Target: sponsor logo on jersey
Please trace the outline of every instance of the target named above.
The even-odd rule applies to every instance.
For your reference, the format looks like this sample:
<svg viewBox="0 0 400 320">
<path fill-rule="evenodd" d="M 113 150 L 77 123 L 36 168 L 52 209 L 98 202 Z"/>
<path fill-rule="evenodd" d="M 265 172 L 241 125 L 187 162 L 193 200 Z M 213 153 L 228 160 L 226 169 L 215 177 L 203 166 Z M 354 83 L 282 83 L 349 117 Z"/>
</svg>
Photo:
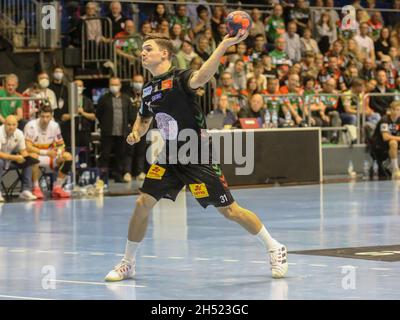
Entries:
<svg viewBox="0 0 400 320">
<path fill-rule="evenodd" d="M 171 78 L 166 80 L 165 80 L 161 82 L 161 90 L 171 89 L 173 86 L 173 79 Z"/>
<path fill-rule="evenodd" d="M 202 198 L 209 197 L 208 191 L 204 183 L 200 183 L 202 184 L 189 184 L 189 187 L 191 192 L 195 198 Z"/>
<path fill-rule="evenodd" d="M 151 94 L 152 92 L 152 86 L 150 86 L 143 89 L 143 98 Z"/>
<path fill-rule="evenodd" d="M 160 92 L 156 94 L 151 97 L 151 101 L 153 102 L 158 100 L 162 98 L 162 93 Z"/>
<path fill-rule="evenodd" d="M 161 180 L 163 176 L 165 173 L 166 169 L 160 166 L 153 164 L 150 168 L 146 176 L 146 178 L 152 179 Z"/>
</svg>

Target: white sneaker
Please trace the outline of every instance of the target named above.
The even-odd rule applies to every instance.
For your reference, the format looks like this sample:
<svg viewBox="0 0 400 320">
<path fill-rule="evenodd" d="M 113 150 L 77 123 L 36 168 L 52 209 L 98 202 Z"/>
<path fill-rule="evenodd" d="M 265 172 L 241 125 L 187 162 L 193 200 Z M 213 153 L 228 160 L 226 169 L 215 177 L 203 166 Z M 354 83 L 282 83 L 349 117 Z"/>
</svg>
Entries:
<svg viewBox="0 0 400 320">
<path fill-rule="evenodd" d="M 125 173 L 124 177 L 123 175 L 123 180 L 126 182 L 130 182 L 132 181 L 132 177 L 130 173 Z"/>
<path fill-rule="evenodd" d="M 287 250 L 285 246 L 281 244 L 276 248 L 269 251 L 272 275 L 273 278 L 283 278 L 287 272 L 288 271 L 287 254 Z"/>
<path fill-rule="evenodd" d="M 107 274 L 105 278 L 105 281 L 112 282 L 124 280 L 133 278 L 135 274 L 135 266 L 134 262 L 133 264 L 126 260 L 122 259 L 122 260 L 118 265 L 114 267 L 114 269 Z"/>
<path fill-rule="evenodd" d="M 143 181 L 146 177 L 146 174 L 144 172 L 140 173 L 137 177 L 137 180 Z"/>
<path fill-rule="evenodd" d="M 393 170 L 392 175 L 392 179 L 395 180 L 400 180 L 400 171 L 398 168 L 397 170 Z"/>
<path fill-rule="evenodd" d="M 0 192 L 0 202 L 5 202 L 5 200 Z"/>
<path fill-rule="evenodd" d="M 32 194 L 32 192 L 28 190 L 24 190 L 19 196 L 21 199 L 26 200 L 36 200 L 37 198 L 36 196 Z"/>
</svg>

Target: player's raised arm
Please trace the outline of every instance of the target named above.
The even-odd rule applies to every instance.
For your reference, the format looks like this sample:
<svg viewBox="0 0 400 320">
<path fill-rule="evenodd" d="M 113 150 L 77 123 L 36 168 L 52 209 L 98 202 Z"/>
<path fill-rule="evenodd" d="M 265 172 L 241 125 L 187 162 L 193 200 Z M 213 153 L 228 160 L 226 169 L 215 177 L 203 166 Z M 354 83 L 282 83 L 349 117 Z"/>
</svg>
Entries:
<svg viewBox="0 0 400 320">
<path fill-rule="evenodd" d="M 189 84 L 192 89 L 196 89 L 202 86 L 206 83 L 213 77 L 217 70 L 219 66 L 221 57 L 223 56 L 228 48 L 246 39 L 249 33 L 242 29 L 233 37 L 226 35 L 223 40 L 209 58 L 202 66 L 199 70 L 194 72 L 189 82 Z"/>
</svg>

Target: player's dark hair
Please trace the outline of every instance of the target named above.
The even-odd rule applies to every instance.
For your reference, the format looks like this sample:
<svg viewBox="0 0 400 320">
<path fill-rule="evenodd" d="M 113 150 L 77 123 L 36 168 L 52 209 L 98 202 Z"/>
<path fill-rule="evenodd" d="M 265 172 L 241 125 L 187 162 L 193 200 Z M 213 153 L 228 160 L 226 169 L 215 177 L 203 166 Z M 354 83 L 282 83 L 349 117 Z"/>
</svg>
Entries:
<svg viewBox="0 0 400 320">
<path fill-rule="evenodd" d="M 168 58 L 171 59 L 173 54 L 173 45 L 169 37 L 159 33 L 151 33 L 145 37 L 144 42 L 151 40 L 155 40 L 153 41 L 162 49 L 163 49 L 167 50 L 168 54 Z"/>
</svg>

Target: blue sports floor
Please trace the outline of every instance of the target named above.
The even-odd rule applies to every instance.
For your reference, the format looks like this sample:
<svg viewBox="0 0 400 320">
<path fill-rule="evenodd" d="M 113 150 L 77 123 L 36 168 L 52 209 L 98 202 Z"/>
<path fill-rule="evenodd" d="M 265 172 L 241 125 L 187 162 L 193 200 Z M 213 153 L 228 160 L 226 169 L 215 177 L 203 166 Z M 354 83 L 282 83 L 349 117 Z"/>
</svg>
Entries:
<svg viewBox="0 0 400 320">
<path fill-rule="evenodd" d="M 289 187 L 238 189 L 232 191 L 238 203 L 258 213 L 273 236 L 287 245 L 289 251 L 289 272 L 286 279 L 275 280 L 271 278 L 266 254 L 258 241 L 232 222 L 227 221 L 212 208 L 203 210 L 190 195 L 186 196 L 187 209 L 167 203 L 153 214 L 146 238 L 139 252 L 136 279 L 113 284 L 103 283 L 104 276 L 120 259 L 124 250 L 128 222 L 136 197 L 110 197 L 88 200 L 75 200 L 2 204 L 0 214 L 0 299 L 381 299 L 400 299 L 400 260 L 391 262 L 299 254 L 290 254 L 293 250 L 303 250 L 390 245 L 400 245 L 400 182 L 384 181 Z M 400 251 L 386 254 L 400 257 Z"/>
</svg>

